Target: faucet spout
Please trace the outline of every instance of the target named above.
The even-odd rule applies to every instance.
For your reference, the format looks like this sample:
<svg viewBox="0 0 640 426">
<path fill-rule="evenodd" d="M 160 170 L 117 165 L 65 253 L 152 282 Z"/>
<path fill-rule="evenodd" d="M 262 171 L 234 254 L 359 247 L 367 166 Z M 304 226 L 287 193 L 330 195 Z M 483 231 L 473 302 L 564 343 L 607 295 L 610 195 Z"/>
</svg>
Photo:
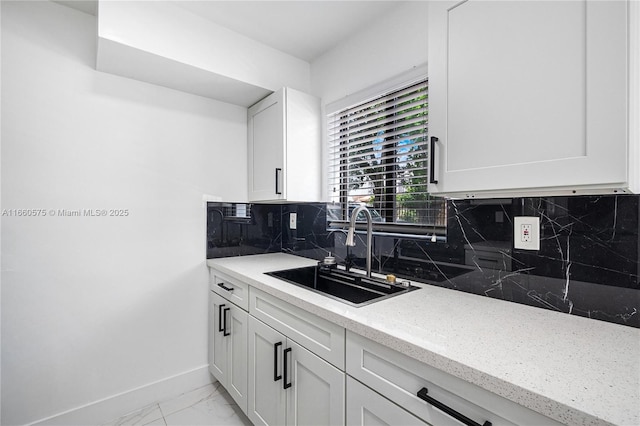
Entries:
<svg viewBox="0 0 640 426">
<path fill-rule="evenodd" d="M 355 237 L 354 239 L 356 221 L 357 217 L 361 212 L 364 214 L 367 224 L 367 238 L 366 261 L 366 271 L 367 277 L 371 278 L 371 262 L 372 240 L 372 228 L 373 222 L 371 214 L 365 205 L 361 205 L 354 209 L 351 214 L 349 227 L 345 245 L 350 246 L 355 246 Z"/>
</svg>

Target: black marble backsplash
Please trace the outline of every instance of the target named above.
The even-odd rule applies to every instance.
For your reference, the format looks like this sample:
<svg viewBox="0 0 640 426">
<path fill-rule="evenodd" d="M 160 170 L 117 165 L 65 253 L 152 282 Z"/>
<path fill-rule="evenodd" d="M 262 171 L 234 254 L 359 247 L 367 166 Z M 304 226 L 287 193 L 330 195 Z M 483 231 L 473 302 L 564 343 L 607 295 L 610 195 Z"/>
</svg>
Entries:
<svg viewBox="0 0 640 426">
<path fill-rule="evenodd" d="M 452 200 L 447 202 L 447 236 L 433 243 L 430 238 L 402 238 L 378 235 L 373 238 L 374 270 L 421 281 L 429 284 L 581 316 L 640 328 L 640 285 L 639 281 L 640 243 L 638 228 L 640 221 L 640 196 L 634 195 L 524 198 L 493 200 Z M 364 266 L 364 234 L 357 234 L 356 246 L 347 250 L 344 244 L 345 232 L 341 230 L 327 230 L 326 205 L 321 203 L 295 204 L 253 204 L 209 203 L 207 219 L 207 258 L 274 252 L 286 252 L 319 260 L 331 252 L 342 262 L 348 255 L 355 259 L 356 266 Z M 540 216 L 540 251 L 513 249 L 513 220 L 515 216 Z M 297 214 L 296 229 L 289 229 L 289 215 L 292 211 Z"/>
</svg>

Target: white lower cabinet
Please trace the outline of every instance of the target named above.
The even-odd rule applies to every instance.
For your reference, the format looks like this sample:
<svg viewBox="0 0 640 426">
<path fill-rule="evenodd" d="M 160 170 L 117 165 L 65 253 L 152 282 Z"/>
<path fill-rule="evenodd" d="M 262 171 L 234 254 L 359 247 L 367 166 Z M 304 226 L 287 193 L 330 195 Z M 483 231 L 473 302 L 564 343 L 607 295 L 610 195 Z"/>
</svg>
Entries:
<svg viewBox="0 0 640 426">
<path fill-rule="evenodd" d="M 209 371 L 227 390 L 242 410 L 246 412 L 247 408 L 247 348 L 248 326 L 248 313 L 238 307 L 216 293 L 210 292 L 209 327 Z"/>
<path fill-rule="evenodd" d="M 209 371 L 220 382 L 255 425 L 359 425 L 508 426 L 554 426 L 560 423 L 513 402 L 355 333 L 346 331 L 343 327 L 288 303 L 272 295 L 213 271 L 211 283 L 209 318 Z M 230 301 L 230 297 L 248 308 L 248 312 Z"/>
<path fill-rule="evenodd" d="M 418 418 L 349 376 L 347 376 L 347 400 L 346 423 L 350 426 L 391 426 L 395 425 L 414 426 L 427 426 L 427 424 Z"/>
<path fill-rule="evenodd" d="M 256 318 L 249 316 L 249 384 L 248 417 L 256 425 L 343 425 L 345 417 L 345 374 L 335 367 Z"/>
</svg>

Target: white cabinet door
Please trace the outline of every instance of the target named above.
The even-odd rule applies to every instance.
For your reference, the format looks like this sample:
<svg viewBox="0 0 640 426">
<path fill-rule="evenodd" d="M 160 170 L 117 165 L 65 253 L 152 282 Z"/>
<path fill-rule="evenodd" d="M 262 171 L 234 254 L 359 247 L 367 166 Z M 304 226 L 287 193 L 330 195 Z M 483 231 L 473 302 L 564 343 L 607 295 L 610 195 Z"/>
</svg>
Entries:
<svg viewBox="0 0 640 426">
<path fill-rule="evenodd" d="M 248 313 L 213 292 L 210 292 L 209 364 L 209 371 L 227 390 L 242 410 L 246 413 L 247 407 L 247 368 Z"/>
<path fill-rule="evenodd" d="M 230 304 L 230 309 L 227 314 L 226 332 L 227 336 L 224 336 L 225 332 L 225 328 L 223 323 L 223 336 L 226 340 L 227 346 L 227 381 L 225 387 L 229 393 L 241 409 L 246 413 L 248 398 L 247 392 L 248 386 L 248 360 L 247 356 L 248 342 L 248 313 L 232 304 Z"/>
<path fill-rule="evenodd" d="M 256 425 L 344 425 L 345 374 L 341 371 L 254 317 L 249 316 L 249 386 L 248 417 Z"/>
<path fill-rule="evenodd" d="M 470 197 L 489 192 L 508 194 L 534 192 L 601 190 L 628 187 L 627 88 L 627 1 L 486 1 L 470 0 L 465 2 L 451 1 L 431 2 L 429 13 L 429 136 L 433 138 L 436 184 L 430 184 L 430 192 Z"/>
<path fill-rule="evenodd" d="M 286 337 L 260 321 L 250 316 L 249 321 L 249 386 L 248 393 L 249 397 L 247 415 L 254 425 L 285 425 L 286 405 L 285 394 L 283 390 L 283 383 L 282 358 L 286 343 Z"/>
<path fill-rule="evenodd" d="M 306 93 L 284 87 L 248 109 L 248 200 L 252 202 L 257 201 L 275 201 L 282 200 L 304 202 L 321 201 L 321 131 L 320 100 Z"/>
<path fill-rule="evenodd" d="M 268 200 L 277 200 L 285 198 L 284 173 L 285 115 L 284 89 L 269 96 L 250 108 L 248 114 L 248 145 L 249 201 Z"/>
<path fill-rule="evenodd" d="M 350 426 L 391 426 L 395 425 L 416 426 L 422 426 L 429 425 L 408 412 L 349 376 L 347 376 L 347 401 L 346 424 Z"/>
<path fill-rule="evenodd" d="M 210 291 L 210 305 L 209 314 L 210 318 L 209 325 L 209 370 L 214 377 L 224 386 L 227 380 L 227 355 L 226 340 L 222 329 L 223 317 L 223 310 L 231 304 L 220 296 Z"/>
<path fill-rule="evenodd" d="M 288 353 L 285 359 L 285 367 L 287 371 L 287 384 L 292 384 L 287 390 L 287 425 L 297 426 L 308 425 L 316 425 L 320 426 L 329 425 L 336 426 L 343 425 L 345 421 L 345 374 L 330 364 L 296 343 L 288 340 Z"/>
</svg>

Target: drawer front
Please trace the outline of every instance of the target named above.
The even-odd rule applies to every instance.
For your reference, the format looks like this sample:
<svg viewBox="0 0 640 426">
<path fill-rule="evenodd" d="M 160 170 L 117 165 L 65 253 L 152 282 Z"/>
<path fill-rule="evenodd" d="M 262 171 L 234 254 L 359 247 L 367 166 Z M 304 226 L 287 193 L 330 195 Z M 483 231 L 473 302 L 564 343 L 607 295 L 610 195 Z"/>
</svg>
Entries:
<svg viewBox="0 0 640 426">
<path fill-rule="evenodd" d="M 346 369 L 347 373 L 428 423 L 436 425 L 458 425 L 462 423 L 417 396 L 418 391 L 426 387 L 428 396 L 482 425 L 486 421 L 490 421 L 493 426 L 533 425 L 560 425 L 557 422 L 501 397 L 377 343 L 351 332 L 347 332 L 346 357 Z"/>
<path fill-rule="evenodd" d="M 370 389 L 351 377 L 347 376 L 347 401 L 346 424 L 349 426 L 392 426 L 396 425 L 415 426 L 429 426 L 429 425 L 392 402 Z"/>
<path fill-rule="evenodd" d="M 345 329 L 333 323 L 285 302 L 257 289 L 253 288 L 250 295 L 250 314 L 264 322 L 294 341 L 340 369 L 344 371 L 345 357 Z"/>
<path fill-rule="evenodd" d="M 249 285 L 210 268 L 210 289 L 221 296 L 235 304 L 243 310 L 248 311 L 249 297 Z"/>
</svg>

